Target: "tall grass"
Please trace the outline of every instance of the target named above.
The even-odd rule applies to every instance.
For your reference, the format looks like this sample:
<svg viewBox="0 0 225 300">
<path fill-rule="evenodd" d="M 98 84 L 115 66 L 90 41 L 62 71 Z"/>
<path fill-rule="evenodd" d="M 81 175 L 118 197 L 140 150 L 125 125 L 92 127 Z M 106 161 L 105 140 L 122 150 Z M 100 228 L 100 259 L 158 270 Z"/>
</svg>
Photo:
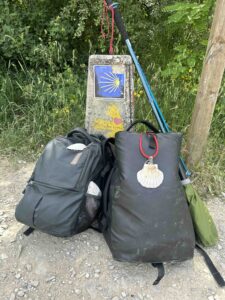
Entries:
<svg viewBox="0 0 225 300">
<path fill-rule="evenodd" d="M 63 73 L 57 73 L 53 76 L 43 72 L 39 74 L 35 74 L 32 70 L 28 71 L 23 68 L 17 73 L 6 73 L 0 77 L 1 90 L 0 97 L 0 104 L 1 108 L 0 117 L 0 154 L 11 154 L 15 153 L 29 157 L 33 159 L 41 150 L 44 144 L 55 135 L 63 134 L 74 126 L 83 125 L 84 120 L 85 102 L 85 91 L 86 87 L 84 79 L 77 75 L 68 67 Z M 84 71 L 84 78 L 86 76 Z"/>
<path fill-rule="evenodd" d="M 76 126 L 84 126 L 85 110 L 86 90 L 87 68 L 83 66 L 80 67 L 78 72 L 67 66 L 62 72 L 55 73 L 54 76 L 46 71 L 40 71 L 39 73 L 20 64 L 15 70 L 12 70 L 12 66 L 0 75 L 0 155 L 15 155 L 30 160 L 36 159 L 46 143 L 55 136 L 64 134 L 72 128 Z M 222 88 L 214 116 L 208 144 L 205 154 L 199 165 L 194 167 L 194 181 L 203 193 L 218 194 L 225 190 L 225 133 L 223 128 L 225 124 L 224 101 L 224 92 Z M 184 136 L 183 151 L 185 157 L 185 153 L 186 136 L 190 122 L 194 101 L 194 95 L 183 91 L 180 86 L 173 83 L 163 82 L 159 77 L 155 76 L 152 87 L 164 115 L 171 129 L 183 132 Z M 145 96 L 140 80 L 136 78 L 135 85 L 135 96 L 136 118 L 147 119 L 151 120 L 156 123 L 149 104 Z"/>
</svg>

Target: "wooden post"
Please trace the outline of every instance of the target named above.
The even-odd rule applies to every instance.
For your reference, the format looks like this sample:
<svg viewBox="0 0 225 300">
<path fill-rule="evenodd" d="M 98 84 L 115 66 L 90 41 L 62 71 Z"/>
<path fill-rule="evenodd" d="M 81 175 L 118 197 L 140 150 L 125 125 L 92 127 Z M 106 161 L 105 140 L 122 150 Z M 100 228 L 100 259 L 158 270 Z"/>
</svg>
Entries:
<svg viewBox="0 0 225 300">
<path fill-rule="evenodd" d="M 216 5 L 212 26 L 205 58 L 197 95 L 192 117 L 191 125 L 189 130 L 188 141 L 188 163 L 191 165 L 198 163 L 201 158 L 206 145 L 212 120 L 214 110 L 222 80 L 225 67 L 225 0 L 217 0 Z"/>
</svg>

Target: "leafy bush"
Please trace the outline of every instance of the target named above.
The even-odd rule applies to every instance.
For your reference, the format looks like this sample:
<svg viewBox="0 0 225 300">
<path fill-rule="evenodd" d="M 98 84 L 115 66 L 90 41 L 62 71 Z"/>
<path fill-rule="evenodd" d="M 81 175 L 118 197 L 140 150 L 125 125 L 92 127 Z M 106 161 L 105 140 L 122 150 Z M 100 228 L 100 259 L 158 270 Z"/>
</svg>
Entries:
<svg viewBox="0 0 225 300">
<path fill-rule="evenodd" d="M 28 154 L 33 158 L 47 141 L 57 134 L 63 134 L 74 126 L 83 124 L 85 107 L 88 55 L 97 53 L 107 54 L 109 45 L 109 38 L 103 41 L 100 31 L 102 0 L 54 0 L 1 0 L 0 5 L 0 62 L 1 66 L 0 75 L 0 134 L 1 152 Z M 187 0 L 178 2 L 173 0 L 120 0 L 120 8 L 130 37 L 135 49 L 151 83 L 152 87 L 170 127 L 186 133 L 189 125 L 208 37 L 215 0 Z M 225 133 L 223 127 L 225 118 L 224 105 L 225 84 L 223 84 L 213 119 L 209 148 L 213 145 L 218 148 L 225 142 Z M 137 111 L 137 117 L 154 119 L 145 97 L 140 81 L 136 78 L 135 90 Z M 115 53 L 128 53 L 117 31 L 115 38 Z M 219 170 L 225 167 L 225 158 L 219 155 L 216 159 Z"/>
</svg>

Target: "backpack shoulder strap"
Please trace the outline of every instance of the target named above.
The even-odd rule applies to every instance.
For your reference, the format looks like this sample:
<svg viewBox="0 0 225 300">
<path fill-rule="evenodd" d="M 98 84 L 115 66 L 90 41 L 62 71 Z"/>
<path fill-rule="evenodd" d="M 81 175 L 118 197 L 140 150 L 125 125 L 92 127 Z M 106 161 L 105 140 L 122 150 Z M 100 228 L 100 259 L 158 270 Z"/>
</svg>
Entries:
<svg viewBox="0 0 225 300">
<path fill-rule="evenodd" d="M 206 252 L 200 245 L 196 243 L 195 247 L 203 257 L 205 261 L 205 262 L 209 269 L 212 275 L 217 283 L 220 287 L 225 287 L 225 283 L 224 279 L 220 273 L 217 269 L 209 256 Z"/>
<path fill-rule="evenodd" d="M 29 236 L 35 229 L 31 227 L 30 227 L 24 231 L 23 234 L 27 236 Z"/>
<path fill-rule="evenodd" d="M 161 280 L 164 276 L 165 275 L 165 271 L 163 263 L 152 263 L 152 265 L 153 267 L 158 269 L 158 275 L 157 279 L 153 282 L 153 285 L 157 285 Z"/>
</svg>

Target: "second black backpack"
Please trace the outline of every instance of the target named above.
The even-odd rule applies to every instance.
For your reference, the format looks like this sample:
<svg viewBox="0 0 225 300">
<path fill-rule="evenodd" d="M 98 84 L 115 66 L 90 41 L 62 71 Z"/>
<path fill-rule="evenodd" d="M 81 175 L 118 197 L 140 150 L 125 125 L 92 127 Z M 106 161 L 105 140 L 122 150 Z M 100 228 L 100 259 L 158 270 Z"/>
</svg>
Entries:
<svg viewBox="0 0 225 300">
<path fill-rule="evenodd" d="M 30 226 L 29 233 L 34 229 L 38 229 L 44 232 L 52 235 L 64 237 L 73 235 L 82 231 L 90 227 L 96 219 L 101 209 L 102 190 L 104 185 L 104 181 L 110 169 L 110 162 L 104 151 L 104 137 L 91 135 L 81 128 L 77 128 L 64 137 L 58 137 L 49 142 L 37 162 L 32 175 L 25 189 L 23 197 L 17 206 L 15 216 L 18 221 Z"/>
</svg>

